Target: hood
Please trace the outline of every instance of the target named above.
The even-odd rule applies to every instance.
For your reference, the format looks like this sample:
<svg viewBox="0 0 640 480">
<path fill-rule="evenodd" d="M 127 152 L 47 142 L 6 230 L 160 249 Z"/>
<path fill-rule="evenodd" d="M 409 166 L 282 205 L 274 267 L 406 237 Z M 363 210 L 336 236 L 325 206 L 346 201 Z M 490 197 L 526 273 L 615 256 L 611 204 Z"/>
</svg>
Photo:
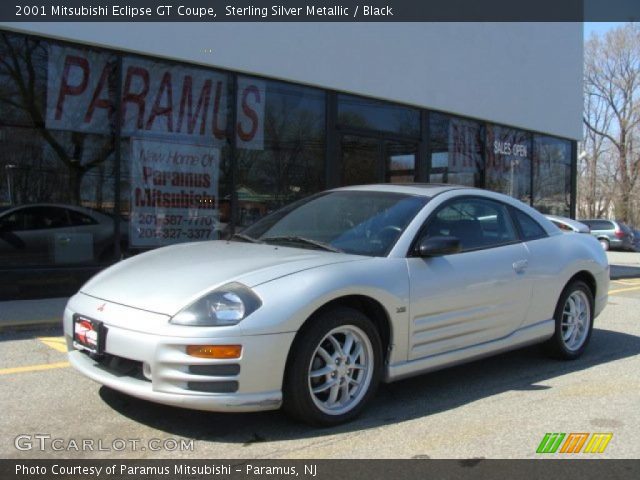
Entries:
<svg viewBox="0 0 640 480">
<path fill-rule="evenodd" d="M 100 299 L 153 312 L 173 315 L 190 303 L 206 293 L 229 282 L 236 281 L 250 287 L 284 276 L 304 270 L 330 264 L 359 260 L 365 257 L 338 253 L 270 245 L 220 241 L 210 241 L 175 245 L 154 250 L 120 262 L 96 275 L 81 288 L 81 292 Z"/>
</svg>

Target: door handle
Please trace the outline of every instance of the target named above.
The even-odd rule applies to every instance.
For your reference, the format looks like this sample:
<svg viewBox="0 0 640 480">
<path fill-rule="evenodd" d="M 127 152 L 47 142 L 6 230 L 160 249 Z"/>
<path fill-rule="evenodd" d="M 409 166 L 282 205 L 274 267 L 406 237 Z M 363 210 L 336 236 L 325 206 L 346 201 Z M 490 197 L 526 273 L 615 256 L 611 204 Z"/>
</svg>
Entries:
<svg viewBox="0 0 640 480">
<path fill-rule="evenodd" d="M 519 260 L 513 263 L 513 268 L 516 273 L 523 273 L 526 269 L 528 266 L 528 260 L 524 259 L 525 260 Z"/>
<path fill-rule="evenodd" d="M 60 244 L 67 244 L 71 242 L 71 241 L 70 237 L 61 237 L 58 239 Z"/>
</svg>

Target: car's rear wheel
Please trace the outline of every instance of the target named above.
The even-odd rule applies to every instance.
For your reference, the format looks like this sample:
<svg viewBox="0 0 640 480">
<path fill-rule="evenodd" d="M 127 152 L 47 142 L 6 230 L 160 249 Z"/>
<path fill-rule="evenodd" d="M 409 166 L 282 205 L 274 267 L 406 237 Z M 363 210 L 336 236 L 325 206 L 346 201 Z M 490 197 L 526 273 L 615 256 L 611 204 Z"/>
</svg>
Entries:
<svg viewBox="0 0 640 480">
<path fill-rule="evenodd" d="M 610 244 L 608 240 L 606 239 L 599 239 L 599 241 L 604 251 L 608 251 L 610 248 Z"/>
<path fill-rule="evenodd" d="M 379 383 L 382 364 L 382 348 L 379 333 L 367 316 L 357 310 L 344 307 L 338 307 L 323 312 L 312 319 L 310 324 L 301 332 L 291 352 L 284 384 L 284 410 L 295 418 L 314 425 L 325 426 L 335 425 L 349 421 L 358 415 L 375 392 Z"/>
<path fill-rule="evenodd" d="M 547 343 L 548 350 L 556 357 L 569 360 L 577 358 L 584 352 L 590 339 L 593 326 L 593 318 L 594 300 L 593 293 L 587 284 L 581 281 L 572 281 L 564 290 L 560 298 L 555 311 L 555 330 L 554 335 Z"/>
</svg>

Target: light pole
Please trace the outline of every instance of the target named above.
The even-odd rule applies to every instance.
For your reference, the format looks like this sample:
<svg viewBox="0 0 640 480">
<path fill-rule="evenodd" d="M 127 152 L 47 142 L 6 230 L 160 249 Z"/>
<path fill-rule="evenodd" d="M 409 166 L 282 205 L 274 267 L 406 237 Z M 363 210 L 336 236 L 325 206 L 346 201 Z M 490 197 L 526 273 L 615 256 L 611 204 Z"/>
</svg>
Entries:
<svg viewBox="0 0 640 480">
<path fill-rule="evenodd" d="M 510 191 L 509 195 L 513 197 L 514 195 L 514 188 L 515 172 L 515 168 L 519 166 L 519 160 L 517 159 L 511 159 L 510 164 Z"/>
<path fill-rule="evenodd" d="M 13 200 L 12 181 L 13 171 L 18 166 L 14 164 L 6 164 L 5 169 L 7 173 L 7 184 L 9 201 L 10 205 L 13 205 L 14 201 Z"/>
</svg>

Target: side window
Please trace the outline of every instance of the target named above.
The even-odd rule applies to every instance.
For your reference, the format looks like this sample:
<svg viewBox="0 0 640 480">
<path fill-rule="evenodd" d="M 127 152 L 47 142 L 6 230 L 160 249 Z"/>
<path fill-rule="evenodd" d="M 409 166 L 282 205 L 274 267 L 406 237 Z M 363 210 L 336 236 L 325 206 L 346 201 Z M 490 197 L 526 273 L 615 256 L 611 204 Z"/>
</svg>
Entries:
<svg viewBox="0 0 640 480">
<path fill-rule="evenodd" d="M 27 222 L 29 229 L 48 229 L 68 227 L 69 223 L 66 212 L 66 210 L 56 207 L 37 207 L 30 209 L 29 215 L 30 217 Z"/>
<path fill-rule="evenodd" d="M 514 208 L 514 212 L 516 221 L 518 223 L 524 240 L 528 241 L 546 237 L 547 235 L 544 229 L 531 217 L 518 209 Z M 565 225 L 554 222 L 561 229 L 565 231 L 571 231 L 571 229 Z"/>
<path fill-rule="evenodd" d="M 72 226 L 84 226 L 97 224 L 95 220 L 87 215 L 81 213 L 74 210 L 68 210 L 70 221 Z"/>
<path fill-rule="evenodd" d="M 34 215 L 33 214 L 33 208 L 24 208 L 9 215 L 2 220 L 2 228 L 6 231 L 19 231 L 32 230 L 37 228 Z"/>
<path fill-rule="evenodd" d="M 13 213 L 6 216 L 0 220 L 0 230 L 6 232 L 12 231 L 21 230 L 20 226 L 18 223 L 18 213 Z"/>
<path fill-rule="evenodd" d="M 593 230 L 598 230 L 596 231 L 605 230 L 613 230 L 614 228 L 613 224 L 611 222 L 604 220 L 591 220 L 593 221 L 588 221 L 586 224 Z"/>
<path fill-rule="evenodd" d="M 491 200 L 478 198 L 464 198 L 447 204 L 436 213 L 427 223 L 426 236 L 430 237 L 437 236 L 454 236 L 460 240 L 462 251 L 472 250 L 493 247 L 510 243 L 518 239 L 506 205 Z"/>
</svg>

